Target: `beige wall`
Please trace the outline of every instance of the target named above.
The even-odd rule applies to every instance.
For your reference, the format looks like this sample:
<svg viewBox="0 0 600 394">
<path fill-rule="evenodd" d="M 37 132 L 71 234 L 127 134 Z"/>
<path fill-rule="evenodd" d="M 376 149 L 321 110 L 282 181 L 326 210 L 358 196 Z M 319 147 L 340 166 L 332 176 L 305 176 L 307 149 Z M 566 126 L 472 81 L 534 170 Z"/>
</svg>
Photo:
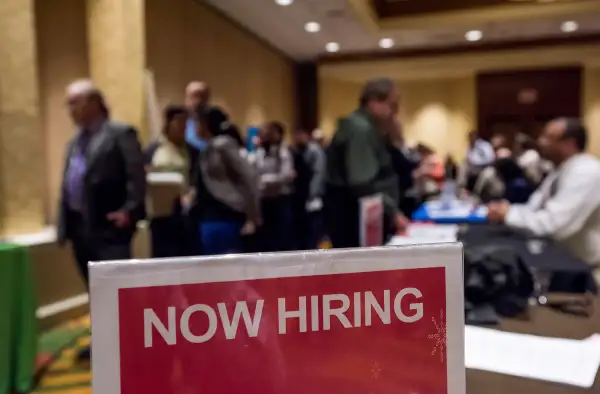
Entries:
<svg viewBox="0 0 600 394">
<path fill-rule="evenodd" d="M 493 70 L 515 70 L 580 65 L 584 67 L 582 111 L 590 134 L 590 152 L 600 156 L 600 44 L 582 44 L 576 45 L 458 54 L 452 55 L 323 64 L 319 66 L 320 92 L 320 122 L 325 131 L 331 133 L 334 128 L 334 119 L 355 108 L 361 81 L 384 75 L 397 79 L 404 93 L 405 124 L 409 138 L 422 140 L 431 144 L 442 153 L 450 152 L 459 158 L 465 154 L 465 133 L 474 126 L 477 117 L 474 76 L 480 71 Z"/>
<path fill-rule="evenodd" d="M 44 223 L 44 184 L 42 172 L 44 164 L 43 155 L 43 135 L 40 129 L 39 93 L 37 87 L 37 74 L 35 20 L 33 0 L 1 0 L 0 5 L 0 236 L 12 232 L 28 232 L 40 230 Z"/>
<path fill-rule="evenodd" d="M 40 102 L 42 117 L 42 131 L 44 136 L 45 162 L 44 168 L 46 184 L 46 209 L 48 218 L 54 221 L 58 197 L 59 187 L 61 181 L 64 163 L 64 152 L 68 139 L 72 137 L 74 129 L 66 111 L 64 95 L 65 88 L 68 83 L 79 78 L 86 78 L 89 72 L 87 50 L 86 13 L 85 1 L 79 0 L 36 0 L 36 24 L 38 40 L 39 83 L 40 93 Z"/>
<path fill-rule="evenodd" d="M 225 107 L 240 126 L 256 125 L 271 119 L 279 119 L 292 126 L 294 101 L 292 63 L 222 17 L 191 0 L 146 0 L 146 57 L 148 66 L 154 73 L 160 108 L 169 103 L 182 103 L 185 84 L 192 79 L 206 80 L 213 87 L 214 101 Z M 48 219 L 54 221 L 60 181 L 62 176 L 64 151 L 67 140 L 73 135 L 73 127 L 64 108 L 64 88 L 71 80 L 89 76 L 87 18 L 85 0 L 37 0 L 35 4 L 38 45 L 39 82 L 45 156 L 46 208 Z"/>
<path fill-rule="evenodd" d="M 242 126 L 257 125 L 269 120 L 278 119 L 289 126 L 293 125 L 293 113 L 294 99 L 292 66 L 291 62 L 232 24 L 219 15 L 192 0 L 147 0 L 146 7 L 147 55 L 147 65 L 154 73 L 161 108 L 168 103 L 182 103 L 183 91 L 187 82 L 194 79 L 207 81 L 213 87 L 213 100 L 227 109 L 236 123 Z"/>
<path fill-rule="evenodd" d="M 400 117 L 404 127 L 405 137 L 409 140 L 422 142 L 431 146 L 441 154 L 450 154 L 457 158 L 462 158 L 466 149 L 466 135 L 473 127 L 476 120 L 475 103 L 475 82 L 473 77 L 462 77 L 457 78 L 434 80 L 427 80 L 412 82 L 397 82 L 402 94 L 402 103 Z M 361 87 L 360 83 L 340 81 L 330 78 L 321 78 L 319 82 L 320 126 L 328 136 L 334 132 L 337 119 L 351 111 L 357 107 Z"/>
<path fill-rule="evenodd" d="M 402 81 L 398 83 L 403 95 L 401 118 L 404 126 L 407 139 L 427 143 L 442 154 L 451 154 L 459 160 L 464 156 L 466 149 L 466 134 L 475 127 L 477 119 L 476 104 L 476 89 L 474 77 L 453 77 L 455 78 L 427 79 L 411 82 Z M 361 86 L 358 82 L 339 81 L 328 76 L 321 77 L 319 83 L 320 127 L 329 135 L 334 132 L 337 119 L 356 108 Z M 600 156 L 600 67 L 585 67 L 583 81 L 583 114 L 590 136 L 589 152 Z"/>
</svg>

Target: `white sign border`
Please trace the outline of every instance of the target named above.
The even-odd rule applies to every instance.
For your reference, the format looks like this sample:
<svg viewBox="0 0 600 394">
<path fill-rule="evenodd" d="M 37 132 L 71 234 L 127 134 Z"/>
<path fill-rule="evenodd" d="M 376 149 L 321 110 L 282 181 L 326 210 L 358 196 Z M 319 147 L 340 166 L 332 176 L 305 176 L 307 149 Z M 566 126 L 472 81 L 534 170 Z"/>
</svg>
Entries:
<svg viewBox="0 0 600 394">
<path fill-rule="evenodd" d="M 447 359 L 448 394 L 466 394 L 466 380 L 464 362 L 464 302 L 463 251 L 460 243 L 391 247 L 367 248 L 270 254 L 228 255 L 227 256 L 99 262 L 90 264 L 91 282 L 90 286 L 91 300 L 92 346 L 93 393 L 98 394 L 121 394 L 119 335 L 118 290 L 125 288 L 191 284 L 198 283 L 308 276 L 436 267 L 444 267 L 446 275 L 446 307 L 447 345 L 445 352 Z"/>
</svg>

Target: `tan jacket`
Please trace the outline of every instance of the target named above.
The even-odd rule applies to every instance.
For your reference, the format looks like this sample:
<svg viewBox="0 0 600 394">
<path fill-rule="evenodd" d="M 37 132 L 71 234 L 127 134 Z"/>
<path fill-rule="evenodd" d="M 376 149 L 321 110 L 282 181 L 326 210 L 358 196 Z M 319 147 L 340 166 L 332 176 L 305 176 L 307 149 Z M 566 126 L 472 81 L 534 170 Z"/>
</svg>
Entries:
<svg viewBox="0 0 600 394">
<path fill-rule="evenodd" d="M 187 184 L 189 184 L 190 160 L 190 155 L 187 146 L 179 147 L 171 142 L 162 135 L 159 139 L 159 145 L 152 155 L 151 164 L 153 171 L 164 172 L 177 172 L 184 176 Z"/>
<path fill-rule="evenodd" d="M 206 187 L 213 197 L 234 210 L 246 214 L 247 219 L 260 224 L 259 192 L 257 176 L 248 162 L 241 157 L 237 143 L 229 136 L 222 135 L 212 138 L 209 142 L 206 149 L 202 154 L 199 167 Z"/>
</svg>

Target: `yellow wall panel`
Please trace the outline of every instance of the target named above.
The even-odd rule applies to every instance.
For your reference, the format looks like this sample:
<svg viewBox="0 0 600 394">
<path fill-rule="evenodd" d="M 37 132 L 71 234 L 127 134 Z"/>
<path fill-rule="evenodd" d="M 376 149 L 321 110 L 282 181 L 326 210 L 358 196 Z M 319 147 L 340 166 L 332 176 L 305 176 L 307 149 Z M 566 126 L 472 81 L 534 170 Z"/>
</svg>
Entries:
<svg viewBox="0 0 600 394">
<path fill-rule="evenodd" d="M 145 45 L 145 0 L 87 0 L 87 22 L 90 75 L 96 84 L 103 90 L 109 105 L 113 119 L 134 125 L 144 138 L 145 126 L 145 97 L 144 93 Z"/>
<path fill-rule="evenodd" d="M 1 0 L 0 5 L 0 234 L 31 232 L 41 229 L 44 223 L 44 190 L 43 169 L 44 165 L 43 144 L 43 136 L 40 129 L 35 27 L 34 8 L 33 0 Z"/>
<path fill-rule="evenodd" d="M 588 150 L 594 154 L 600 157 L 600 67 L 589 67 L 585 70 L 583 79 L 584 83 L 583 90 L 583 100 L 585 121 L 588 129 L 589 137 L 590 137 Z"/>
<path fill-rule="evenodd" d="M 46 203 L 46 210 L 49 221 L 54 221 L 56 217 L 58 199 L 64 164 L 64 155 L 67 142 L 75 132 L 75 128 L 68 116 L 64 95 L 66 86 L 73 80 L 89 77 L 87 48 L 86 13 L 85 1 L 77 0 L 36 0 L 36 26 L 38 41 L 38 54 L 40 101 L 45 149 L 45 178 L 47 194 Z"/>
</svg>

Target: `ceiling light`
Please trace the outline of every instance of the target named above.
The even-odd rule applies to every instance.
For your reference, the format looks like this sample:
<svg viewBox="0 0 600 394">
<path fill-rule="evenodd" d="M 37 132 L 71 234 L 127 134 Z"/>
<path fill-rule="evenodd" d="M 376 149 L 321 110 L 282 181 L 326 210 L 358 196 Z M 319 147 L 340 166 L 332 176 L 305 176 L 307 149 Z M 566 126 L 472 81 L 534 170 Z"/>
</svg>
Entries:
<svg viewBox="0 0 600 394">
<path fill-rule="evenodd" d="M 275 0 L 276 3 L 281 6 L 288 6 L 292 4 L 294 0 Z"/>
<path fill-rule="evenodd" d="M 326 44 L 325 48 L 327 52 L 332 52 L 330 53 L 338 52 L 340 48 L 339 44 L 335 42 L 330 42 Z"/>
<path fill-rule="evenodd" d="M 569 33 L 577 31 L 579 27 L 578 23 L 574 21 L 564 21 L 561 26 L 561 30 L 566 33 Z"/>
<path fill-rule="evenodd" d="M 482 32 L 479 30 L 471 30 L 473 31 L 468 31 L 465 35 L 465 39 L 470 42 L 473 42 L 481 40 L 483 36 Z"/>
<path fill-rule="evenodd" d="M 390 38 L 384 38 L 380 40 L 379 45 L 382 48 L 386 49 L 390 48 L 394 46 L 394 40 Z"/>
<path fill-rule="evenodd" d="M 305 30 L 310 33 L 315 33 L 320 31 L 321 27 L 319 23 L 317 22 L 309 22 L 305 24 Z"/>
</svg>

